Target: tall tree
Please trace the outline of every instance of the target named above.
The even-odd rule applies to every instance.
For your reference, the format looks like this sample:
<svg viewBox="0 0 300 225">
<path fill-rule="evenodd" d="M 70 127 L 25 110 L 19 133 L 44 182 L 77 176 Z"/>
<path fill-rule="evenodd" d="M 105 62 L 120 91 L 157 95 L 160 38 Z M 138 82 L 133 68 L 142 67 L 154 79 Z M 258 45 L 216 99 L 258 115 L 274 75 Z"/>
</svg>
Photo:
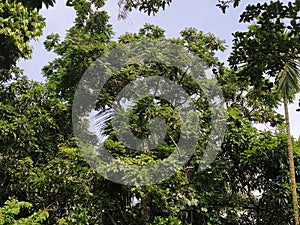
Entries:
<svg viewBox="0 0 300 225">
<path fill-rule="evenodd" d="M 257 90 L 257 96 L 262 95 L 263 92 L 262 87 L 269 83 L 269 89 L 271 90 L 273 86 L 277 86 L 277 91 L 281 94 L 278 97 L 283 99 L 286 123 L 286 132 L 288 144 L 288 151 L 290 168 L 291 184 L 295 221 L 297 225 L 300 223 L 299 218 L 298 199 L 296 186 L 294 160 L 292 143 L 290 131 L 290 124 L 288 110 L 288 103 L 299 90 L 299 74 L 298 65 L 295 60 L 298 60 L 300 47 L 299 42 L 299 36 L 300 26 L 297 22 L 298 17 L 297 14 L 300 9 L 300 4 L 298 1 L 289 3 L 285 5 L 282 2 L 278 1 L 263 4 L 249 5 L 241 16 L 241 21 L 246 22 L 254 21 L 254 24 L 250 25 L 248 32 L 239 32 L 235 33 L 233 52 L 229 60 L 233 67 L 241 66 L 240 79 L 249 79 L 251 83 Z M 268 77 L 276 78 L 270 84 Z"/>
<path fill-rule="evenodd" d="M 296 178 L 294 162 L 294 157 L 291 133 L 290 132 L 290 123 L 288 106 L 290 98 L 296 93 L 300 92 L 300 75 L 299 64 L 294 61 L 288 61 L 284 63 L 284 67 L 278 75 L 278 85 L 277 90 L 281 93 L 283 100 L 285 114 L 286 126 L 286 130 L 288 145 L 288 150 L 290 170 L 290 175 L 293 200 L 294 213 L 295 217 L 296 224 L 298 225 L 300 224 L 298 199 L 297 190 Z"/>
</svg>

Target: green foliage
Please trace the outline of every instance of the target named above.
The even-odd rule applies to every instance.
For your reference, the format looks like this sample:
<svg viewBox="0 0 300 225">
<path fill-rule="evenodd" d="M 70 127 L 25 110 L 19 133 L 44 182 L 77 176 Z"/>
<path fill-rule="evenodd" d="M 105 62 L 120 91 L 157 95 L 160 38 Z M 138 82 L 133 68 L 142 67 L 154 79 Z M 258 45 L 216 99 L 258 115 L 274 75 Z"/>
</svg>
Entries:
<svg viewBox="0 0 300 225">
<path fill-rule="evenodd" d="M 53 34 L 53 33 L 47 36 L 45 42 L 44 40 L 44 45 L 46 50 L 49 51 L 53 50 L 54 47 L 59 43 L 60 39 L 60 38 L 58 34 Z"/>
<path fill-rule="evenodd" d="M 275 113 L 274 109 L 278 104 L 278 96 L 274 93 L 259 99 L 255 88 L 249 91 L 249 79 L 240 80 L 237 75 L 240 71 L 233 71 L 222 66 L 214 56 L 216 51 L 225 49 L 224 43 L 210 34 L 207 35 L 194 29 L 187 29 L 181 32 L 181 37 L 170 41 L 181 45 L 202 58 L 206 63 L 212 67 L 223 89 L 228 109 L 228 127 L 222 149 L 214 163 L 205 171 L 198 172 L 198 167 L 205 145 L 206 133 L 209 129 L 208 112 L 204 101 L 198 101 L 199 108 L 207 113 L 203 115 L 203 134 L 200 139 L 193 158 L 186 166 L 169 179 L 159 184 L 143 187 L 131 188 L 103 180 L 100 185 L 104 195 L 110 200 L 102 201 L 106 206 L 101 214 L 102 224 L 173 224 L 245 224 L 254 224 L 258 221 L 262 224 L 267 224 L 271 221 L 277 224 L 291 224 L 290 190 L 288 189 L 287 160 L 285 152 L 285 137 L 281 132 L 276 135 L 269 132 L 259 132 L 252 127 L 252 122 L 270 122 L 275 126 L 282 123 L 282 117 Z M 165 40 L 164 32 L 161 28 L 146 24 L 137 34 L 126 34 L 120 37 L 118 42 L 108 42 L 108 39 L 96 39 L 97 35 L 93 35 L 87 28 L 88 24 L 78 19 L 78 24 L 73 27 L 64 41 L 57 43 L 57 36 L 51 36 L 46 44 L 62 57 L 49 64 L 44 70 L 48 83 L 63 100 L 71 101 L 79 79 L 94 59 L 100 57 L 107 49 L 94 50 L 93 41 L 103 41 L 108 43 L 107 47 L 112 48 L 137 42 L 142 39 L 157 40 Z M 176 71 L 172 68 L 156 63 L 142 66 L 130 65 L 123 69 L 119 74 L 108 81 L 98 99 L 97 109 L 106 109 L 112 106 L 116 94 L 127 84 L 142 74 L 149 76 L 157 74 L 178 82 L 182 76 L 182 71 Z M 175 112 L 167 103 L 154 101 L 154 98 L 145 98 L 137 103 L 131 115 L 131 129 L 139 138 L 148 136 L 147 122 L 156 115 L 161 115 L 169 121 L 167 128 L 175 141 L 177 133 L 175 128 L 179 125 Z M 128 164 L 142 164 L 149 163 L 165 158 L 176 149 L 173 141 L 169 138 L 158 148 L 153 151 L 145 152 L 136 152 L 125 147 L 116 137 L 108 119 L 104 121 L 105 133 L 109 137 L 105 142 L 105 146 L 114 156 L 118 157 Z M 186 91 L 192 95 L 200 90 L 187 75 L 181 82 Z M 78 210 L 78 217 L 72 214 L 60 221 L 66 223 L 84 221 L 88 216 L 80 217 L 91 211 Z M 78 58 L 83 54 L 88 57 L 88 61 Z M 136 205 L 131 205 L 134 197 L 139 200 Z M 89 37 L 88 42 L 82 37 Z M 268 83 L 263 91 L 268 90 Z M 76 64 L 76 74 L 73 68 Z M 106 118 L 110 118 L 109 111 Z M 283 214 L 282 208 L 286 209 Z"/>
<path fill-rule="evenodd" d="M 120 9 L 119 18 L 123 19 L 127 17 L 128 13 L 134 9 L 136 9 L 143 12 L 148 14 L 149 15 L 153 14 L 154 15 L 161 9 L 165 10 L 166 6 L 169 6 L 172 2 L 172 0 L 158 0 L 154 1 L 136 0 L 132 1 L 124 0 L 119 0 L 118 3 Z"/>
<path fill-rule="evenodd" d="M 96 224 L 101 222 L 101 215 L 96 215 L 99 210 L 100 212 L 103 205 L 101 202 L 103 195 L 101 189 L 97 187 L 102 179 L 84 162 L 77 149 L 72 148 L 74 144 L 70 130 L 70 123 L 69 106 L 57 99 L 51 89 L 46 89 L 45 86 L 36 82 L 29 81 L 25 77 L 14 80 L 10 80 L 10 84 L 1 85 L 1 98 L 0 109 L 1 113 L 0 126 L 1 130 L 0 135 L 0 163 L 1 167 L 0 174 L 0 190 L 1 194 L 0 201 L 2 203 L 10 196 L 15 196 L 19 199 L 31 201 L 33 207 L 28 212 L 24 212 L 24 216 L 29 216 L 30 213 L 41 208 L 46 209 L 49 213 L 49 217 L 45 223 L 50 224 L 56 223 L 58 218 L 63 219 L 73 218 L 72 211 L 76 214 L 76 218 L 90 218 L 93 213 L 92 223 Z M 81 204 L 88 205 L 83 210 L 79 210 Z"/>
<path fill-rule="evenodd" d="M 178 39 L 166 39 L 164 30 L 154 25 L 146 24 L 138 33 L 122 35 L 117 41 L 110 41 L 113 34 L 107 13 L 101 10 L 104 0 L 92 0 L 68 1 L 68 5 L 75 8 L 77 15 L 74 26 L 68 30 L 65 40 L 61 40 L 57 34 L 50 34 L 45 42 L 46 49 L 55 51 L 58 57 L 43 68 L 47 83 L 43 84 L 31 81 L 21 75 L 15 64 L 20 57 L 27 58 L 32 54 L 27 42 L 40 36 L 44 21 L 33 8 L 39 9 L 43 5 L 52 6 L 56 1 L 22 1 L 18 3 L 7 0 L 0 4 L 0 61 L 1 73 L 0 94 L 0 204 L 7 204 L 0 209 L 0 224 L 125 224 L 129 225 L 152 224 L 178 225 L 183 224 L 207 225 L 258 224 L 293 224 L 289 179 L 286 137 L 282 129 L 283 118 L 275 112 L 281 96 L 272 88 L 276 84 L 267 79 L 266 75 L 275 77 L 287 60 L 294 60 L 299 51 L 299 25 L 294 17 L 299 11 L 299 1 L 285 5 L 278 2 L 248 6 L 240 19 L 245 22 L 254 22 L 247 32 L 236 32 L 234 47 L 230 60 L 232 67 L 244 66 L 235 70 L 224 67 L 215 56 L 216 51 L 225 51 L 224 41 L 190 27 L 182 31 Z M 206 100 L 201 97 L 202 91 L 190 74 L 159 62 L 147 62 L 143 65 L 127 65 L 108 81 L 98 98 L 97 109 L 102 111 L 100 126 L 108 137 L 104 144 L 111 154 L 130 165 L 144 165 L 163 160 L 176 150 L 180 127 L 178 113 L 168 102 L 148 96 L 137 102 L 129 115 L 131 131 L 138 137 L 146 138 L 150 133 L 148 128 L 151 120 L 158 116 L 166 119 L 167 135 L 162 144 L 152 151 L 132 151 L 118 140 L 110 120 L 113 115 L 110 110 L 116 96 L 122 88 L 139 77 L 160 76 L 180 84 L 189 95 L 193 96 L 200 121 L 201 130 L 195 153 L 188 163 L 169 179 L 157 184 L 140 187 L 129 187 L 106 180 L 95 172 L 84 160 L 73 138 L 71 119 L 71 105 L 77 85 L 84 72 L 94 61 L 112 48 L 129 46 L 142 40 L 169 42 L 180 45 L 203 60 L 218 80 L 224 94 L 228 119 L 226 132 L 221 149 L 215 161 L 205 171 L 198 171 L 210 128 L 210 111 Z M 172 1 L 119 1 L 120 7 L 127 12 L 135 8 L 150 14 L 168 6 Z M 278 132 L 259 131 L 252 126 L 257 122 L 270 125 Z M 231 4 L 238 6 L 239 0 L 219 1 L 219 6 L 223 11 Z M 299 141 L 295 141 L 295 161 L 299 170 Z M 137 58 L 149 53 L 139 50 Z M 21 202 L 14 199 L 7 200 L 11 196 L 16 196 Z M 130 60 L 121 57 L 117 60 Z M 125 174 L 127 179 L 132 174 Z M 132 52 L 137 50 L 125 48 Z M 280 85 L 285 83 L 278 79 Z M 171 50 L 168 54 L 174 56 Z M 178 61 L 182 60 L 178 54 Z"/>
<path fill-rule="evenodd" d="M 175 217 L 168 216 L 170 217 L 166 218 L 156 217 L 154 221 L 153 225 L 181 225 L 182 223 Z"/>
<path fill-rule="evenodd" d="M 296 93 L 300 92 L 300 70 L 298 69 L 299 65 L 299 64 L 294 61 L 289 61 L 284 64 L 284 68 L 279 72 L 278 77 L 278 85 L 277 89 L 282 95 L 283 96 L 289 97 L 295 95 L 295 93 Z"/>
<path fill-rule="evenodd" d="M 220 8 L 224 14 L 226 12 L 226 8 L 227 10 L 230 6 L 230 4 L 233 4 L 233 7 L 238 7 L 240 3 L 241 0 L 218 0 L 218 4 L 216 6 Z"/>
<path fill-rule="evenodd" d="M 14 218 L 17 217 L 19 213 L 20 214 L 21 209 L 26 208 L 24 209 L 29 208 L 33 205 L 27 202 L 20 202 L 17 200 L 13 198 L 8 198 L 10 199 L 6 201 L 4 206 L 0 208 L 0 224 L 3 225 L 38 225 L 42 224 L 42 222 L 46 220 L 48 216 L 49 216 L 47 211 L 39 210 L 38 212 L 34 212 L 33 214 L 26 218 L 22 218 L 18 219 Z"/>
<path fill-rule="evenodd" d="M 32 50 L 28 43 L 29 40 L 36 39 L 42 35 L 42 29 L 45 25 L 44 18 L 40 16 L 36 10 L 31 10 L 25 6 L 20 2 L 6 0 L 0 3 L 0 69 L 0 82 L 9 80 L 12 76 L 12 72 L 16 65 L 16 61 L 20 58 L 30 58 L 31 56 Z"/>
<path fill-rule="evenodd" d="M 67 35 L 64 41 L 60 42 L 58 35 L 54 34 L 49 35 L 44 43 L 47 50 L 53 49 L 55 53 L 61 56 L 60 58 L 56 59 L 43 68 L 44 75 L 48 80 L 49 85 L 54 88 L 58 96 L 67 101 L 72 102 L 75 89 L 82 75 L 91 64 L 106 51 L 108 43 L 113 33 L 111 26 L 108 22 L 109 17 L 105 11 L 101 11 L 99 8 L 105 1 L 69 1 L 68 4 L 74 6 L 77 14 L 75 26 L 67 31 Z"/>
<path fill-rule="evenodd" d="M 299 84 L 299 71 L 298 67 L 299 49 L 299 35 L 300 27 L 297 21 L 299 18 L 298 14 L 300 7 L 299 1 L 285 3 L 278 1 L 268 3 L 253 5 L 248 5 L 240 18 L 240 22 L 248 22 L 252 21 L 255 23 L 248 27 L 248 31 L 244 32 L 236 32 L 235 35 L 233 51 L 229 59 L 230 64 L 236 71 L 239 66 L 241 68 L 239 75 L 240 79 L 249 79 L 249 86 L 253 86 L 257 90 L 256 98 L 266 97 L 261 95 L 267 86 L 271 91 L 267 96 L 274 96 L 274 86 L 277 86 L 275 92 L 283 101 L 285 114 L 286 125 L 287 147 L 289 159 L 289 165 L 293 207 L 294 209 L 294 220 L 296 225 L 300 224 L 297 192 L 293 151 L 290 129 L 288 106 L 288 102 L 293 99 L 295 94 L 300 91 Z M 272 80 L 269 78 L 276 78 Z"/>
<path fill-rule="evenodd" d="M 266 77 L 276 77 L 283 67 L 285 62 L 296 58 L 300 47 L 298 34 L 300 30 L 300 25 L 296 22 L 297 16 L 300 6 L 298 1 L 284 5 L 281 1 L 267 3 L 247 6 L 245 11 L 241 16 L 241 22 L 249 22 L 253 20 L 254 24 L 249 26 L 248 32 L 236 32 L 234 35 L 234 40 L 233 51 L 229 59 L 230 65 L 234 68 L 241 67 L 240 73 L 242 77 L 241 79 L 249 78 L 252 86 L 253 85 L 260 90 L 262 85 L 266 82 Z"/>
</svg>

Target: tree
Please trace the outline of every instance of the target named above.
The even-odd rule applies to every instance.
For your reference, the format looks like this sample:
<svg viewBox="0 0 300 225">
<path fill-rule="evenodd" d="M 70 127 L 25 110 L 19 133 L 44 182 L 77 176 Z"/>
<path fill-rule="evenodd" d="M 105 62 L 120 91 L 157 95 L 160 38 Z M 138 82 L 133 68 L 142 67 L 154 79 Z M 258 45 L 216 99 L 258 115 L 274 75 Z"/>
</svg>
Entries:
<svg viewBox="0 0 300 225">
<path fill-rule="evenodd" d="M 289 112 L 288 109 L 289 98 L 299 92 L 300 92 L 300 72 L 298 68 L 300 64 L 298 64 L 293 61 L 285 62 L 284 67 L 278 75 L 278 86 L 277 90 L 281 93 L 283 100 L 285 114 L 286 126 L 286 130 L 288 145 L 288 150 L 290 170 L 292 194 L 293 198 L 293 203 L 295 219 L 297 225 L 300 224 L 299 210 L 296 179 L 294 161 L 294 157 L 292 141 L 290 130 Z"/>
<path fill-rule="evenodd" d="M 229 60 L 231 64 L 234 68 L 242 64 L 242 69 L 240 75 L 241 79 L 250 79 L 250 83 L 257 89 L 258 95 L 262 94 L 262 87 L 269 83 L 269 89 L 277 84 L 277 90 L 283 100 L 285 112 L 286 126 L 286 132 L 288 144 L 288 150 L 290 169 L 291 183 L 291 187 L 293 195 L 293 201 L 295 220 L 296 225 L 300 223 L 299 218 L 298 200 L 296 188 L 295 172 L 292 143 L 290 131 L 290 125 L 288 111 L 288 102 L 294 97 L 295 93 L 299 92 L 299 74 L 298 65 L 295 60 L 298 60 L 299 44 L 298 34 L 300 27 L 297 21 L 297 13 L 300 8 L 299 2 L 289 3 L 285 6 L 281 1 L 247 6 L 246 10 L 241 16 L 241 21 L 248 22 L 255 21 L 255 24 L 249 26 L 248 32 L 239 32 L 235 33 L 234 50 Z M 271 77 L 275 77 L 275 83 L 268 80 L 267 76 Z"/>
<path fill-rule="evenodd" d="M 253 224 L 257 223 L 266 224 L 272 222 L 278 224 L 291 224 L 291 209 L 289 205 L 288 177 L 286 173 L 288 160 L 285 156 L 285 137 L 281 132 L 275 136 L 269 132 L 259 132 L 252 127 L 251 123 L 257 121 L 265 123 L 270 122 L 275 126 L 281 124 L 283 118 L 274 112 L 274 108 L 277 104 L 277 97 L 272 95 L 259 98 L 255 91 L 244 96 L 250 81 L 238 79 L 236 72 L 219 65 L 214 56 L 215 49 L 223 49 L 222 42 L 211 35 L 206 35 L 193 29 L 187 29 L 181 32 L 181 37 L 172 41 L 184 46 L 190 51 L 202 57 L 211 66 L 217 65 L 215 72 L 223 89 L 228 109 L 228 127 L 222 149 L 216 160 L 208 170 L 199 173 L 197 170 L 205 142 L 201 142 L 193 159 L 181 170 L 169 179 L 159 184 L 143 187 L 133 188 L 103 180 L 102 187 L 107 186 L 103 190 L 110 199 L 110 207 L 106 208 L 102 215 L 104 224 L 133 224 L 154 223 L 179 220 L 183 223 L 204 224 Z M 175 68 L 169 68 L 159 64 L 153 64 L 141 67 L 132 65 L 123 69 L 121 74 L 110 80 L 99 97 L 98 109 L 106 109 L 110 107 L 116 94 L 126 84 L 140 74 L 163 74 L 176 81 L 180 80 L 180 76 L 173 76 Z M 155 151 L 141 154 L 124 147 L 117 139 L 109 121 L 105 121 L 106 127 L 105 133 L 110 137 L 106 140 L 105 145 L 115 157 L 120 157 L 128 163 L 141 163 L 165 157 L 176 148 L 170 137 L 165 144 Z M 66 40 L 53 47 L 58 49 L 62 46 L 67 46 L 62 54 L 62 61 L 59 65 L 58 70 L 50 65 L 46 67 L 45 73 L 50 79 L 48 85 L 53 86 L 63 100 L 72 101 L 78 79 L 72 79 L 73 83 L 68 87 L 68 92 L 60 92 L 66 88 L 60 82 L 69 80 L 75 74 L 69 72 L 73 59 L 64 52 L 74 52 L 73 47 L 68 36 Z M 132 115 L 132 129 L 138 135 L 146 135 L 148 131 L 146 124 L 154 116 L 159 114 L 168 115 L 172 112 L 168 104 L 161 102 L 157 105 L 153 104 L 153 99 L 147 98 L 138 103 Z M 144 38 L 151 40 L 165 40 L 164 31 L 152 25 L 147 25 L 136 34 L 128 34 L 121 36 L 118 42 L 111 42 L 108 48 L 137 42 Z M 182 81 L 185 87 L 191 94 L 199 89 L 188 79 Z M 177 126 L 176 118 L 167 116 L 170 125 L 171 135 L 176 135 L 176 131 L 171 126 Z M 86 68 L 92 64 L 83 60 L 79 61 L 75 59 L 78 68 Z M 89 58 L 96 58 L 102 55 L 102 51 L 96 51 Z M 135 197 L 141 201 L 134 206 L 131 205 L 131 201 Z M 261 191 L 261 196 L 254 196 L 255 191 Z M 206 109 L 204 104 L 199 102 L 199 107 Z M 90 44 L 90 50 L 95 45 Z M 209 129 L 204 125 L 203 130 Z M 83 75 L 78 72 L 78 77 Z M 84 51 L 90 52 L 89 48 Z"/>
<path fill-rule="evenodd" d="M 160 186 L 149 187 L 149 191 L 140 189 L 134 191 L 129 188 L 107 181 L 108 188 L 107 191 L 113 200 L 111 202 L 112 206 L 104 211 L 103 219 L 103 223 L 116 223 L 137 224 L 146 223 L 154 220 L 157 213 L 159 213 L 158 207 L 151 202 L 151 195 L 154 195 L 157 200 L 161 194 L 165 195 Z M 167 76 L 171 76 L 178 81 L 180 78 L 174 68 L 169 68 L 155 63 L 144 68 L 137 68 L 130 66 L 124 70 L 124 74 L 118 76 L 110 81 L 99 98 L 99 108 L 104 109 L 111 106 L 111 101 L 122 86 L 120 83 L 125 84 L 129 81 L 137 77 L 130 75 L 141 73 L 152 74 L 166 72 Z M 223 49 L 222 42 L 211 35 L 205 35 L 201 32 L 198 33 L 195 29 L 188 29 L 182 32 L 182 40 L 174 40 L 174 41 L 185 45 L 200 56 L 200 55 L 211 65 L 217 62 L 214 56 L 214 52 L 219 49 Z M 149 40 L 164 39 L 164 31 L 152 25 L 147 25 L 137 34 L 128 34 L 120 37 L 120 43 L 110 43 L 109 48 L 119 45 L 123 45 L 136 42 L 144 38 L 149 38 Z M 68 73 L 68 64 L 73 65 L 76 58 L 71 58 L 67 55 L 63 55 L 62 60 L 68 60 L 68 63 L 61 63 L 62 71 L 60 80 L 53 80 L 58 77 L 52 72 L 51 67 L 47 67 L 47 76 L 54 79 L 49 80 L 49 85 L 54 84 L 56 88 L 65 87 L 61 85 L 60 81 L 69 80 L 74 73 Z M 120 153 L 128 163 L 136 163 L 131 161 L 136 153 L 122 147 L 114 138 L 114 132 L 108 131 L 112 139 L 106 142 L 107 147 L 116 154 Z M 169 147 L 166 145 L 159 149 L 151 155 L 143 154 L 137 163 L 143 162 L 144 158 L 153 161 L 153 159 L 163 157 L 170 153 L 175 147 L 170 138 L 168 137 Z M 150 104 L 153 109 L 154 114 L 168 114 L 172 112 L 169 108 L 168 104 L 162 102 L 160 106 L 156 106 L 150 103 L 154 99 L 145 99 L 137 109 L 142 111 L 146 109 L 145 107 Z M 130 200 L 134 195 L 139 196 L 143 195 L 150 196 L 143 199 L 146 208 L 137 207 L 130 209 Z M 179 209 L 175 202 L 169 207 L 165 201 L 164 206 L 163 215 L 175 214 Z M 192 93 L 197 90 L 197 87 L 188 76 L 186 79 L 182 80 L 184 85 L 187 90 Z M 77 82 L 66 87 L 70 90 L 69 94 L 61 97 L 70 102 L 73 98 L 72 95 L 75 91 L 79 79 L 73 79 Z M 68 50 L 63 52 L 72 52 L 72 48 L 78 49 L 78 47 L 73 45 L 66 45 L 69 41 L 68 35 L 66 40 L 55 47 L 55 50 L 63 46 L 67 46 Z M 178 195 L 180 190 L 176 190 L 176 183 L 184 182 L 185 182 L 184 173 L 180 173 L 177 178 L 174 177 L 177 182 L 171 186 Z M 86 68 L 91 65 L 84 60 L 80 60 L 77 65 L 78 68 Z M 102 51 L 93 51 L 89 57 L 94 58 L 101 57 Z M 85 52 L 90 52 L 89 46 L 92 50 L 94 45 L 92 42 L 90 46 L 85 44 Z M 168 119 L 172 125 L 176 123 L 172 117 Z M 82 33 L 89 31 L 85 29 L 81 29 L 81 36 L 85 36 Z M 184 201 L 188 201 L 188 196 L 181 200 L 185 206 Z M 170 196 L 166 197 L 172 201 L 176 201 Z M 152 208 L 150 212 L 146 209 L 148 206 Z M 78 77 L 82 76 L 78 70 Z M 177 139 L 176 134 L 174 134 L 175 141 Z M 168 191 L 168 196 L 173 193 Z M 199 101 L 199 105 L 205 104 Z M 190 192 L 187 190 L 187 196 Z M 187 85 L 191 82 L 191 86 Z M 150 115 L 149 119 L 154 115 Z M 136 125 L 137 130 L 139 125 Z M 161 108 L 160 111 L 157 107 Z"/>
<path fill-rule="evenodd" d="M 32 222 L 30 215 L 40 209 L 45 209 L 50 214 L 44 224 L 67 223 L 79 224 L 87 220 L 93 224 L 101 224 L 101 215 L 96 214 L 103 208 L 103 194 L 101 186 L 102 178 L 97 175 L 83 160 L 75 146 L 71 129 L 71 121 L 65 118 L 70 118 L 70 104 L 59 99 L 51 86 L 28 80 L 22 73 L 21 69 L 16 67 L 16 62 L 20 57 L 27 58 L 31 56 L 31 48 L 27 42 L 41 35 L 44 25 L 44 20 L 33 7 L 10 1 L 0 2 L 0 18 L 2 19 L 0 53 L 5 61 L 1 62 L 0 91 L 0 110 L 1 114 L 0 123 L 0 163 L 1 167 L 0 174 L 0 205 L 4 204 L 11 195 L 23 201 L 29 202 L 33 205 L 27 210 L 22 210 L 18 217 L 29 218 L 27 224 Z"/>
<path fill-rule="evenodd" d="M 45 86 L 36 82 L 28 81 L 25 76 L 16 80 L 10 80 L 10 83 L 1 86 L 1 97 L 0 109 L 1 115 L 0 125 L 1 129 L 0 136 L 1 143 L 0 152 L 0 163 L 1 167 L 0 174 L 0 190 L 1 194 L 0 201 L 2 205 L 10 196 L 14 196 L 23 201 L 27 201 L 32 203 L 32 207 L 26 212 L 22 212 L 23 217 L 28 216 L 35 211 L 39 209 L 44 209 L 49 212 L 49 216 L 45 223 L 50 224 L 56 223 L 58 219 L 64 219 L 68 220 L 72 218 L 75 222 L 85 215 L 88 219 L 95 210 L 100 211 L 103 204 L 100 204 L 103 196 L 101 189 L 95 188 L 102 180 L 83 160 L 78 151 L 74 146 L 73 137 L 68 125 L 69 121 L 64 120 L 68 117 L 69 109 L 68 105 L 61 102 L 50 89 L 45 88 Z M 90 220 L 100 224 L 101 219 L 94 215 Z M 87 204 L 88 208 L 81 209 L 83 204 Z M 76 211 L 77 218 L 73 215 Z"/>
</svg>

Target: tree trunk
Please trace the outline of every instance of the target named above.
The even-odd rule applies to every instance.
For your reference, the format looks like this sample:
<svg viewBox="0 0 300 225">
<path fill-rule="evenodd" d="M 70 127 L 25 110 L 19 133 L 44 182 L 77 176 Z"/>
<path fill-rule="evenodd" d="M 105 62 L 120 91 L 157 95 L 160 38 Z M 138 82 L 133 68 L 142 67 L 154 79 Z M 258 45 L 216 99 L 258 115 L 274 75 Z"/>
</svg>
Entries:
<svg viewBox="0 0 300 225">
<path fill-rule="evenodd" d="M 292 191 L 292 196 L 294 213 L 295 223 L 296 225 L 300 225 L 299 214 L 298 200 L 297 191 L 297 186 L 296 182 L 295 173 L 294 159 L 292 141 L 290 131 L 289 111 L 288 110 L 288 101 L 287 97 L 284 97 L 284 109 L 285 113 L 286 129 L 287 138 L 288 150 L 289 165 L 290 171 L 290 183 Z"/>
</svg>

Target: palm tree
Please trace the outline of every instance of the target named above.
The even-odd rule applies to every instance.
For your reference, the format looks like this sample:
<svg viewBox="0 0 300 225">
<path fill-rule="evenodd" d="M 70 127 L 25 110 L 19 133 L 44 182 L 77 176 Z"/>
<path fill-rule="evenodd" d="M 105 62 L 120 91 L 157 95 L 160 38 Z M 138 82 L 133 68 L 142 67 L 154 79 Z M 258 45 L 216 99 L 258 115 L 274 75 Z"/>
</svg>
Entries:
<svg viewBox="0 0 300 225">
<path fill-rule="evenodd" d="M 300 63 L 294 60 L 289 60 L 284 63 L 283 68 L 278 75 L 278 85 L 277 90 L 281 95 L 283 100 L 285 117 L 286 125 L 286 130 L 288 149 L 289 166 L 290 172 L 290 183 L 292 191 L 293 206 L 296 225 L 300 225 L 299 214 L 298 198 L 297 193 L 297 187 L 295 175 L 294 157 L 293 152 L 292 140 L 290 130 L 290 124 L 288 106 L 290 97 L 300 91 L 300 71 L 298 67 Z"/>
</svg>

